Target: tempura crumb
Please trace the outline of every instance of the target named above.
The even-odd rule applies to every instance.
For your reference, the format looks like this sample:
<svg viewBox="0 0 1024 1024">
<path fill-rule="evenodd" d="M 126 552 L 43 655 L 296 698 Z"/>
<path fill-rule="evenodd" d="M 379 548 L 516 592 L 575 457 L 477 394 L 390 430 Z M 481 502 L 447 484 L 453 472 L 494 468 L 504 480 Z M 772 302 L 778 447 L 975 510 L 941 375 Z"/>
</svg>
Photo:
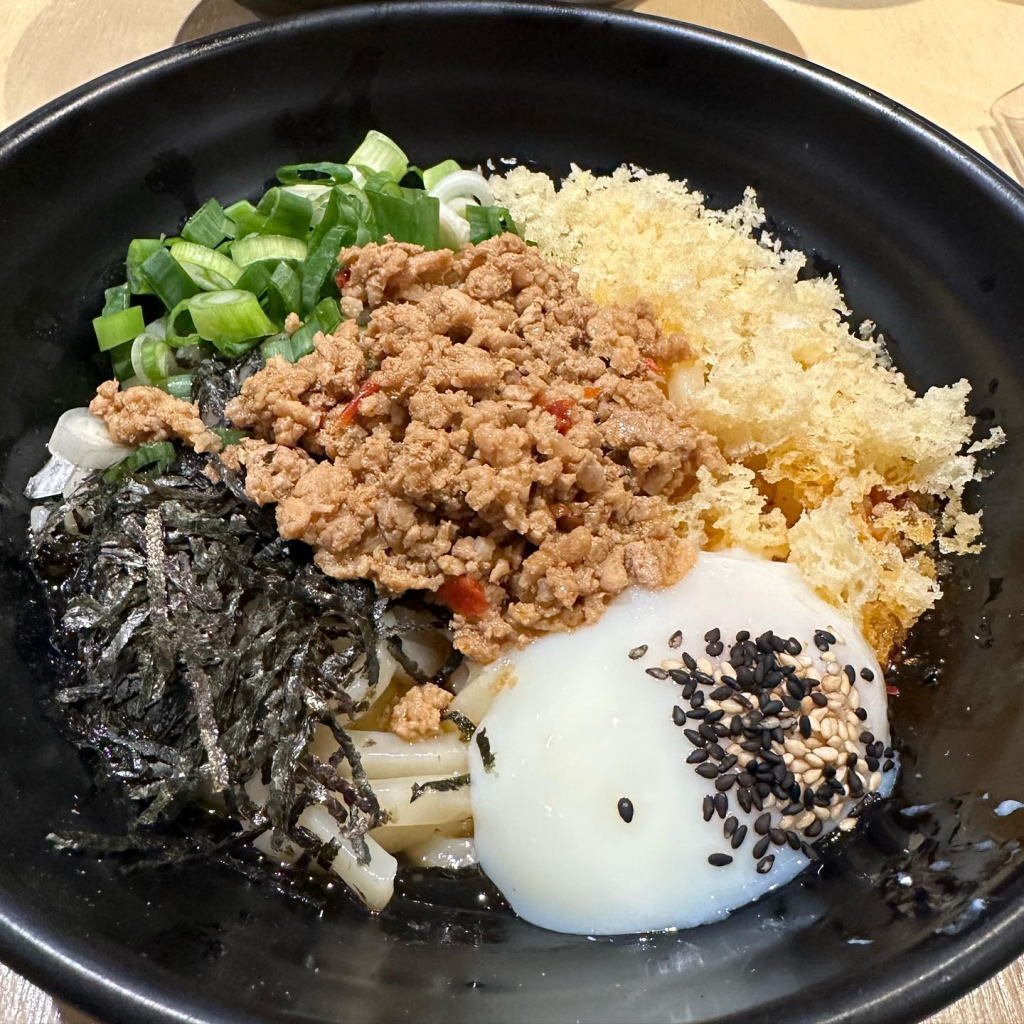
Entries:
<svg viewBox="0 0 1024 1024">
<path fill-rule="evenodd" d="M 390 718 L 390 729 L 403 740 L 410 742 L 437 736 L 441 731 L 441 712 L 446 709 L 453 699 L 453 694 L 432 683 L 425 683 L 411 688 L 398 702 L 392 710 Z"/>
</svg>

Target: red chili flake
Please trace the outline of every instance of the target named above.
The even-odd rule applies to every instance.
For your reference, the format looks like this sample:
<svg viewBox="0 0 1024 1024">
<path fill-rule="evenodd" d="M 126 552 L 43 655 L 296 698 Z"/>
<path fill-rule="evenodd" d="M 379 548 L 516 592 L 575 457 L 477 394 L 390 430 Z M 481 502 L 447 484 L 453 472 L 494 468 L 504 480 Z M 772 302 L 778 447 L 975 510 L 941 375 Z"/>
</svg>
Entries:
<svg viewBox="0 0 1024 1024">
<path fill-rule="evenodd" d="M 653 373 L 659 376 L 663 376 L 663 370 L 659 363 L 651 357 L 645 357 L 644 362 L 647 368 Z"/>
<path fill-rule="evenodd" d="M 337 271 L 334 277 L 335 282 L 339 290 L 350 280 L 351 274 L 351 269 L 346 267 Z"/>
<path fill-rule="evenodd" d="M 900 692 L 897 686 L 891 684 L 887 684 L 885 688 L 887 696 L 892 697 L 898 697 Z"/>
<path fill-rule="evenodd" d="M 362 400 L 367 397 L 380 391 L 380 384 L 370 380 L 364 380 L 360 386 L 356 394 L 353 398 L 344 408 L 340 417 L 340 422 L 344 425 L 350 424 L 355 418 L 358 412 L 359 406 Z"/>
<path fill-rule="evenodd" d="M 556 399 L 544 407 L 546 411 L 553 415 L 556 421 L 556 428 L 560 433 L 564 435 L 572 425 L 572 410 L 575 403 L 571 400 L 567 399 Z"/>
<path fill-rule="evenodd" d="M 454 612 L 471 619 L 477 619 L 486 613 L 489 607 L 483 586 L 480 582 L 468 575 L 447 578 L 437 591 L 436 596 L 440 601 Z"/>
</svg>

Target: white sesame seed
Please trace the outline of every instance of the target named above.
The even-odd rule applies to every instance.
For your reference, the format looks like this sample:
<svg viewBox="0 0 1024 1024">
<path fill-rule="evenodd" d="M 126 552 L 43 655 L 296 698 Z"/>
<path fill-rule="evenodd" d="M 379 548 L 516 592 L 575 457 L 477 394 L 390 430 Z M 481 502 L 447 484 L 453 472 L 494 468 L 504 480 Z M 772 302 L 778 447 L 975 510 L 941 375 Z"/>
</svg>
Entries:
<svg viewBox="0 0 1024 1024">
<path fill-rule="evenodd" d="M 816 820 L 816 815 L 811 811 L 806 811 L 796 818 L 795 824 L 797 828 L 802 830 L 805 829 Z"/>
<path fill-rule="evenodd" d="M 824 767 L 825 762 L 821 756 L 816 752 L 813 752 L 806 755 L 805 759 L 808 764 L 814 767 L 820 768 Z M 826 748 L 818 748 L 821 749 L 828 749 Z"/>
<path fill-rule="evenodd" d="M 682 661 L 675 659 L 664 659 L 660 666 L 666 670 L 672 670 L 684 668 L 684 664 Z"/>
<path fill-rule="evenodd" d="M 830 810 L 830 815 L 831 819 L 835 820 L 841 817 L 845 812 L 845 805 L 842 801 L 833 805 Z"/>
<path fill-rule="evenodd" d="M 779 822 L 779 827 L 784 830 L 790 829 L 794 823 L 794 816 L 783 816 Z"/>
<path fill-rule="evenodd" d="M 859 754 L 860 752 L 857 746 L 851 741 L 847 740 L 844 744 L 844 750 L 848 753 L 855 754 Z"/>
<path fill-rule="evenodd" d="M 713 672 L 713 668 L 710 661 L 704 657 L 700 657 L 696 662 L 698 670 L 710 676 Z"/>
<path fill-rule="evenodd" d="M 802 756 L 807 752 L 807 747 L 802 740 L 795 738 L 787 738 L 784 742 L 784 747 L 786 751 L 793 755 Z"/>
<path fill-rule="evenodd" d="M 831 808 L 821 807 L 816 807 L 812 809 L 816 817 L 823 822 L 829 820 Z"/>
<path fill-rule="evenodd" d="M 784 764 L 788 767 L 792 765 L 794 760 L 794 756 L 791 752 L 787 751 L 782 755 Z"/>
<path fill-rule="evenodd" d="M 809 768 L 808 762 L 802 759 L 796 758 L 790 763 L 788 767 L 795 774 L 801 774 Z"/>
<path fill-rule="evenodd" d="M 860 697 L 857 689 L 855 686 L 850 689 L 848 696 L 848 703 L 851 709 L 855 710 L 860 707 Z"/>
<path fill-rule="evenodd" d="M 838 826 L 841 831 L 845 832 L 849 832 L 856 828 L 857 823 L 857 819 L 853 818 L 845 818 Z"/>
<path fill-rule="evenodd" d="M 836 734 L 837 728 L 837 723 L 833 717 L 829 716 L 820 720 L 820 731 L 822 736 L 827 740 L 831 739 Z"/>
<path fill-rule="evenodd" d="M 719 707 L 728 713 L 733 714 L 741 714 L 744 710 L 740 704 L 730 699 L 725 699 L 720 703 Z"/>
<path fill-rule="evenodd" d="M 838 750 L 831 746 L 822 746 L 815 751 L 815 754 L 821 759 L 827 763 L 831 763 L 837 761 L 839 756 Z"/>
<path fill-rule="evenodd" d="M 867 786 L 870 791 L 876 791 L 880 786 L 882 779 L 881 773 L 876 771 L 872 773 L 868 780 Z"/>
<path fill-rule="evenodd" d="M 817 768 L 812 768 L 802 774 L 802 781 L 804 785 L 812 785 L 822 777 L 822 770 Z"/>
<path fill-rule="evenodd" d="M 839 689 L 841 680 L 837 676 L 829 674 L 822 678 L 820 688 L 823 693 L 830 694 L 835 692 Z"/>
<path fill-rule="evenodd" d="M 803 654 L 798 657 L 799 666 L 805 669 L 812 667 L 813 661 L 809 655 Z"/>
</svg>

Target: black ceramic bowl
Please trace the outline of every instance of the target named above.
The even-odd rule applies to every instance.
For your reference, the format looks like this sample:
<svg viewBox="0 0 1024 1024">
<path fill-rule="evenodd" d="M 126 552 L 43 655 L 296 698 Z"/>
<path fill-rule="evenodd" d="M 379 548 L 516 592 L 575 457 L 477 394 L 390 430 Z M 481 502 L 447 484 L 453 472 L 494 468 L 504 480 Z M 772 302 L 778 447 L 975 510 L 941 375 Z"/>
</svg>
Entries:
<svg viewBox="0 0 1024 1024">
<path fill-rule="evenodd" d="M 99 81 L 31 116 L 0 137 L 0 460 L 3 567 L 0 615 L 0 958 L 61 996 L 110 1021 L 313 1022 L 396 1021 L 909 1021 L 939 1007 L 1002 966 L 1024 946 L 1023 813 L 995 816 L 999 801 L 1024 795 L 1022 652 L 1024 452 L 1024 196 L 1004 176 L 941 132 L 880 96 L 797 61 L 714 33 L 632 16 L 530 3 L 414 3 L 350 8 L 242 30 L 156 56 Z M 1006 428 L 1011 442 L 993 459 L 997 475 L 978 489 L 989 546 L 951 568 L 940 609 L 919 623 L 896 683 L 893 718 L 905 765 L 896 797 L 855 836 L 792 884 L 720 924 L 676 934 L 593 940 L 544 932 L 476 901 L 473 890 L 442 879 L 412 889 L 382 917 L 370 919 L 338 896 L 324 913 L 215 868 L 121 878 L 109 864 L 76 860 L 47 848 L 46 832 L 102 817 L 87 771 L 39 710 L 48 686 L 40 605 L 24 571 L 26 504 L 18 495 L 60 410 L 84 402 L 104 372 L 89 331 L 102 287 L 115 281 L 128 238 L 171 229 L 205 197 L 254 196 L 280 164 L 343 156 L 370 126 L 391 133 L 424 165 L 451 155 L 467 162 L 510 153 L 555 173 L 571 161 L 603 170 L 627 160 L 689 178 L 716 205 L 732 205 L 752 182 L 784 239 L 819 254 L 818 266 L 836 269 L 855 313 L 879 321 L 912 385 L 921 389 L 967 376 L 975 383 L 973 412 Z"/>
</svg>

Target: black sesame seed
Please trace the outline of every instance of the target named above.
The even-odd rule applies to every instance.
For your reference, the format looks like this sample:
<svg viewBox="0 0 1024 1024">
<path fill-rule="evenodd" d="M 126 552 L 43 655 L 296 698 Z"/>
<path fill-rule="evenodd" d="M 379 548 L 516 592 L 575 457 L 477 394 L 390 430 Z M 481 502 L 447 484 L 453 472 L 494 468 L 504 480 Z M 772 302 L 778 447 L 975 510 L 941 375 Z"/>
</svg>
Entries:
<svg viewBox="0 0 1024 1024">
<path fill-rule="evenodd" d="M 728 687 L 734 692 L 738 692 L 740 688 L 738 681 L 733 677 L 726 675 L 721 675 L 721 683 Z"/>
<path fill-rule="evenodd" d="M 758 753 L 761 749 L 761 744 L 759 740 L 744 740 L 740 745 L 741 749 L 751 753 Z"/>
<path fill-rule="evenodd" d="M 708 753 L 717 760 L 721 760 L 726 756 L 725 751 L 718 742 L 709 743 L 708 748 Z"/>
<path fill-rule="evenodd" d="M 874 681 L 874 675 L 873 671 L 867 668 L 862 668 L 860 674 L 861 678 L 868 682 Z"/>
<path fill-rule="evenodd" d="M 779 684 L 783 678 L 783 673 L 777 669 L 773 669 L 766 672 L 764 678 L 764 685 L 768 688 L 773 688 Z"/>
<path fill-rule="evenodd" d="M 672 711 L 672 718 L 674 725 L 681 726 L 686 722 L 686 712 L 679 706 L 673 706 Z"/>
<path fill-rule="evenodd" d="M 715 720 L 713 727 L 718 737 L 729 737 L 729 728 L 725 723 Z"/>
<path fill-rule="evenodd" d="M 801 702 L 802 701 L 788 694 L 781 697 L 782 702 L 787 709 L 793 712 L 798 712 L 801 707 Z"/>
<path fill-rule="evenodd" d="M 749 631 L 744 630 L 737 632 L 735 638 L 738 643 L 742 643 L 750 639 L 750 635 Z"/>
<path fill-rule="evenodd" d="M 872 772 L 878 771 L 881 761 L 876 757 L 868 757 L 866 760 L 868 770 Z"/>
<path fill-rule="evenodd" d="M 874 742 L 874 735 L 868 731 L 863 731 L 859 736 L 860 742 L 866 744 L 870 744 Z"/>
<path fill-rule="evenodd" d="M 802 844 L 799 836 L 794 830 L 788 830 L 785 834 L 786 841 L 791 848 L 795 850 L 799 850 Z"/>
<path fill-rule="evenodd" d="M 801 733 L 804 738 L 809 738 L 812 731 L 811 721 L 806 715 L 802 715 L 799 720 L 799 728 Z M 801 748 L 794 746 L 793 748 L 797 750 Z"/>
<path fill-rule="evenodd" d="M 741 771 L 738 774 L 738 781 L 739 785 L 745 788 L 751 788 L 755 783 L 755 777 L 749 773 L 749 771 Z"/>
<path fill-rule="evenodd" d="M 696 660 L 687 652 L 682 653 L 682 659 L 687 669 L 691 671 L 696 670 Z"/>
<path fill-rule="evenodd" d="M 773 868 L 775 859 L 773 855 L 769 855 L 760 860 L 755 868 L 759 874 L 768 874 Z"/>
<path fill-rule="evenodd" d="M 860 796 L 863 792 L 864 786 L 862 778 L 854 770 L 849 770 L 847 777 L 847 783 L 849 786 L 851 794 L 855 796 Z"/>
<path fill-rule="evenodd" d="M 883 772 L 888 772 L 892 770 L 895 766 L 895 762 L 891 759 L 887 759 L 884 763 L 882 767 Z"/>
<path fill-rule="evenodd" d="M 795 699 L 802 700 L 805 694 L 804 687 L 800 679 L 791 675 L 786 681 L 786 689 L 789 695 Z"/>
<path fill-rule="evenodd" d="M 710 643 L 719 641 L 721 636 L 721 630 L 717 627 L 707 631 L 704 635 L 704 640 L 706 643 Z"/>
<path fill-rule="evenodd" d="M 704 761 L 698 765 L 695 770 L 697 774 L 706 779 L 717 779 L 720 770 L 717 764 L 709 761 Z"/>
<path fill-rule="evenodd" d="M 822 832 L 823 824 L 819 818 L 815 817 L 814 821 L 809 824 L 805 829 L 804 832 L 807 837 L 813 838 L 817 836 Z"/>
<path fill-rule="evenodd" d="M 771 825 L 771 816 L 769 812 L 765 812 L 754 821 L 754 830 L 760 835 L 766 835 Z"/>
<path fill-rule="evenodd" d="M 706 795 L 703 799 L 702 807 L 703 819 L 709 822 L 715 811 L 713 799 L 710 795 Z"/>
<path fill-rule="evenodd" d="M 751 801 L 753 805 L 758 811 L 762 811 L 764 808 L 763 800 L 757 789 L 756 785 L 755 787 L 751 787 L 750 792 Z"/>
<path fill-rule="evenodd" d="M 784 707 L 783 703 L 779 700 L 769 700 L 762 708 L 763 713 L 767 716 L 773 716 L 783 711 Z"/>
<path fill-rule="evenodd" d="M 623 821 L 628 824 L 633 820 L 634 812 L 634 808 L 632 802 L 629 798 L 624 797 L 619 799 L 617 806 L 618 812 Z"/>
<path fill-rule="evenodd" d="M 880 757 L 884 749 L 884 745 L 879 740 L 874 743 L 867 746 L 866 751 L 869 757 L 874 758 Z"/>
<path fill-rule="evenodd" d="M 752 856 L 756 859 L 763 857 L 769 848 L 770 840 L 769 836 L 766 834 L 755 843 L 752 849 Z"/>
<path fill-rule="evenodd" d="M 772 787 L 767 783 L 763 781 L 758 781 L 753 789 L 763 798 L 767 798 L 772 792 Z"/>
<path fill-rule="evenodd" d="M 683 685 L 682 694 L 683 699 L 690 699 L 696 691 L 698 685 L 696 680 L 689 678 L 685 684 Z"/>
<path fill-rule="evenodd" d="M 714 700 L 719 701 L 731 698 L 733 692 L 728 686 L 719 686 L 710 693 L 710 698 Z"/>
<path fill-rule="evenodd" d="M 834 635 L 827 630 L 815 630 L 815 637 L 820 638 L 830 645 L 836 643 L 836 639 Z"/>
<path fill-rule="evenodd" d="M 718 793 L 713 797 L 715 811 L 717 812 L 720 818 L 724 819 L 727 812 L 729 803 L 727 795 L 723 793 Z"/>
<path fill-rule="evenodd" d="M 717 723 L 724 718 L 725 712 L 721 709 L 717 709 L 708 714 L 706 720 L 709 724 Z"/>
<path fill-rule="evenodd" d="M 776 726 L 771 731 L 772 740 L 779 744 L 783 744 L 785 739 L 784 732 L 781 726 Z"/>
<path fill-rule="evenodd" d="M 720 768 L 723 772 L 731 769 L 737 764 L 738 760 L 737 756 L 730 754 L 721 760 Z"/>
<path fill-rule="evenodd" d="M 860 707 L 855 710 L 855 714 L 860 721 L 865 721 L 868 716 L 867 709 Z"/>
<path fill-rule="evenodd" d="M 732 849 L 739 849 L 742 844 L 745 840 L 749 828 L 745 825 L 741 825 L 733 834 L 731 840 Z"/>
<path fill-rule="evenodd" d="M 749 813 L 754 802 L 754 794 L 751 789 L 742 786 L 737 788 L 736 796 L 741 808 L 745 813 Z"/>
<path fill-rule="evenodd" d="M 718 735 L 712 727 L 705 722 L 701 722 L 698 728 L 698 733 L 709 741 L 714 742 L 718 740 Z"/>
<path fill-rule="evenodd" d="M 824 693 L 818 692 L 814 692 L 810 695 L 814 704 L 818 707 L 827 707 L 827 697 Z"/>
<path fill-rule="evenodd" d="M 830 779 L 834 777 L 836 770 L 834 766 L 826 764 L 822 769 L 822 773 L 826 779 Z"/>
<path fill-rule="evenodd" d="M 765 748 L 760 751 L 760 755 L 762 759 L 768 761 L 774 765 L 783 763 L 783 759 L 781 755 L 778 754 L 769 748 Z"/>
<path fill-rule="evenodd" d="M 716 642 L 708 644 L 705 649 L 708 656 L 711 657 L 718 657 L 724 652 L 724 644 L 720 641 L 716 641 Z"/>
<path fill-rule="evenodd" d="M 855 767 L 859 759 L 857 753 L 848 753 L 846 760 L 846 765 L 849 767 Z"/>
<path fill-rule="evenodd" d="M 729 865 L 733 862 L 733 858 L 728 855 L 720 853 L 715 853 L 708 856 L 707 861 L 711 866 L 722 867 Z"/>
<path fill-rule="evenodd" d="M 709 713 L 708 709 L 703 707 L 697 707 L 686 713 L 685 717 L 692 720 L 701 720 L 706 719 Z"/>
<path fill-rule="evenodd" d="M 801 848 L 802 851 L 808 859 L 815 862 L 820 860 L 820 856 L 818 853 L 810 844 L 804 843 Z"/>
<path fill-rule="evenodd" d="M 682 639 L 682 635 L 681 631 L 677 630 L 669 637 L 668 644 L 669 648 L 674 649 L 678 649 L 681 645 Z"/>
<path fill-rule="evenodd" d="M 786 641 L 785 652 L 792 656 L 798 656 L 802 651 L 802 646 L 796 638 L 791 637 Z"/>
<path fill-rule="evenodd" d="M 714 687 L 716 684 L 713 677 L 705 673 L 698 670 L 693 670 L 693 677 L 698 681 L 700 685 L 708 687 Z"/>
<path fill-rule="evenodd" d="M 723 793 L 731 788 L 736 783 L 736 776 L 732 774 L 719 774 L 715 779 L 715 786 L 718 791 Z"/>
<path fill-rule="evenodd" d="M 645 670 L 646 674 L 658 680 L 663 680 L 668 678 L 668 672 L 666 669 L 656 666 L 650 667 Z"/>
<path fill-rule="evenodd" d="M 772 844 L 779 846 L 786 844 L 786 834 L 782 829 L 774 828 L 769 830 L 769 838 Z"/>
<path fill-rule="evenodd" d="M 702 747 L 706 745 L 706 740 L 696 731 L 692 729 L 684 729 L 684 736 L 692 743 L 696 746 Z"/>
<path fill-rule="evenodd" d="M 805 807 L 810 808 L 814 802 L 814 792 L 813 787 L 805 787 L 802 797 L 802 800 Z"/>
<path fill-rule="evenodd" d="M 796 802 L 788 804 L 782 811 L 782 814 L 786 816 L 802 813 L 803 809 L 803 805 Z"/>
<path fill-rule="evenodd" d="M 677 684 L 684 686 L 690 682 L 691 678 L 688 672 L 683 669 L 674 668 L 668 670 L 669 677 Z"/>
<path fill-rule="evenodd" d="M 688 764 L 698 764 L 707 760 L 709 756 L 708 750 L 698 747 L 688 755 L 686 760 Z"/>
<path fill-rule="evenodd" d="M 738 736 L 742 734 L 742 719 L 737 715 L 730 720 L 729 727 L 730 734 L 733 736 Z"/>
<path fill-rule="evenodd" d="M 648 649 L 648 645 L 641 645 L 631 649 L 628 653 L 628 657 L 632 660 L 637 660 L 645 655 Z"/>
<path fill-rule="evenodd" d="M 730 815 L 725 821 L 723 828 L 723 832 L 726 839 L 730 838 L 736 830 L 739 824 L 738 819 L 734 816 Z"/>
<path fill-rule="evenodd" d="M 790 790 L 795 783 L 795 777 L 793 773 L 788 770 L 784 772 L 783 776 L 779 781 L 783 789 Z"/>
<path fill-rule="evenodd" d="M 891 758 L 895 757 L 893 748 L 887 746 L 884 751 L 884 757 Z"/>
</svg>

